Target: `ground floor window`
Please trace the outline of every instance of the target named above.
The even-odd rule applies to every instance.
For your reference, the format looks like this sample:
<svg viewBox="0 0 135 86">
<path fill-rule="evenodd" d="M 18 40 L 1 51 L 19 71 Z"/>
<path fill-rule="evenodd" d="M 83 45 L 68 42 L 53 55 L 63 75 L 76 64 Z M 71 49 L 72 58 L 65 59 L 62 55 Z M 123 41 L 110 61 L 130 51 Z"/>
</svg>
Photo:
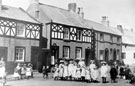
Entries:
<svg viewBox="0 0 135 86">
<path fill-rule="evenodd" d="M 120 58 L 120 52 L 121 51 L 117 50 L 117 60 L 121 59 Z"/>
<path fill-rule="evenodd" d="M 104 60 L 104 50 L 99 50 L 99 60 Z"/>
<path fill-rule="evenodd" d="M 122 54 L 122 59 L 125 59 L 126 57 L 126 53 L 124 51 Z"/>
<path fill-rule="evenodd" d="M 70 53 L 70 47 L 68 46 L 63 46 L 63 58 L 69 59 Z"/>
<path fill-rule="evenodd" d="M 25 48 L 23 47 L 16 47 L 15 50 L 15 61 L 19 61 L 23 62 L 24 61 L 25 53 Z"/>
<path fill-rule="evenodd" d="M 77 59 L 83 58 L 82 57 L 82 48 L 76 47 L 76 50 L 75 55 Z"/>
</svg>

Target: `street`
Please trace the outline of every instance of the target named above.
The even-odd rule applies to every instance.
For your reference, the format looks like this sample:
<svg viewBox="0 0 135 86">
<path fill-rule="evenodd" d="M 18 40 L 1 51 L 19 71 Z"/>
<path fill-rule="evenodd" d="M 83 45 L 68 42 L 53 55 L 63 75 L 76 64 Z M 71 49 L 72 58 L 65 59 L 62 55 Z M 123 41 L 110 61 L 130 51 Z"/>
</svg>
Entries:
<svg viewBox="0 0 135 86">
<path fill-rule="evenodd" d="M 119 79 L 117 79 L 118 83 L 108 83 L 104 84 L 100 83 L 88 83 L 82 82 L 68 81 L 59 81 L 61 80 L 57 81 L 54 81 L 51 77 L 48 79 L 44 79 L 42 78 L 42 74 L 36 74 L 34 77 L 34 78 L 27 80 L 28 79 L 20 80 L 15 80 L 12 78 L 7 80 L 6 86 L 134 86 L 132 85 L 127 83 L 127 81 Z M 0 86 L 2 86 L 1 84 Z"/>
</svg>

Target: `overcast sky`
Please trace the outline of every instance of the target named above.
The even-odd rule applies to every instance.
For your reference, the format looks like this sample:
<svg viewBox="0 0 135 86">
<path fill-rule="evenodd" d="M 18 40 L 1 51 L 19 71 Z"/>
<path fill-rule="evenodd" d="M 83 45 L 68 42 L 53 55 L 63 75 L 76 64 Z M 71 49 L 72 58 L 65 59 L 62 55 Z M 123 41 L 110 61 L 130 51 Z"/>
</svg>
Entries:
<svg viewBox="0 0 135 86">
<path fill-rule="evenodd" d="M 84 14 L 84 18 L 97 22 L 101 22 L 101 17 L 104 16 L 108 16 L 110 23 L 111 26 L 122 25 L 124 25 L 122 26 L 128 29 L 133 28 L 134 28 L 135 31 L 135 0 L 38 0 L 41 2 L 45 4 L 56 6 L 62 8 L 67 9 L 68 5 L 68 3 L 72 2 L 76 2 L 78 7 L 83 7 Z M 30 4 L 30 0 L 3 0 L 2 3 L 2 4 L 16 7 L 20 7 L 22 8 L 27 9 L 28 5 Z"/>
</svg>

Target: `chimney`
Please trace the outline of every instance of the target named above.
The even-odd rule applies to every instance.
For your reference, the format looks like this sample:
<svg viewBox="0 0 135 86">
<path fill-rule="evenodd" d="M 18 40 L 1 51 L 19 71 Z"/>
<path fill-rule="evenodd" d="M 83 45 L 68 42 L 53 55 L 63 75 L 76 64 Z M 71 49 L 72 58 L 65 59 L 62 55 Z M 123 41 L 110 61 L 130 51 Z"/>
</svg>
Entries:
<svg viewBox="0 0 135 86">
<path fill-rule="evenodd" d="M 117 25 L 117 29 L 122 33 L 123 33 L 123 30 L 122 25 Z"/>
<path fill-rule="evenodd" d="M 0 0 L 0 11 L 2 11 L 2 0 Z"/>
<path fill-rule="evenodd" d="M 107 16 L 102 16 L 102 20 L 101 23 L 105 26 L 109 27 L 109 21 Z"/>
<path fill-rule="evenodd" d="M 39 0 L 30 0 L 30 3 L 33 4 L 39 4 Z"/>
<path fill-rule="evenodd" d="M 78 12 L 77 12 L 80 17 L 84 18 L 84 14 L 83 9 L 84 8 L 78 7 Z"/>
<path fill-rule="evenodd" d="M 77 7 L 76 3 L 69 3 L 68 6 L 68 10 L 71 11 L 76 12 L 76 7 Z"/>
<path fill-rule="evenodd" d="M 133 28 L 131 28 L 131 32 L 135 31 L 133 29 Z"/>
</svg>

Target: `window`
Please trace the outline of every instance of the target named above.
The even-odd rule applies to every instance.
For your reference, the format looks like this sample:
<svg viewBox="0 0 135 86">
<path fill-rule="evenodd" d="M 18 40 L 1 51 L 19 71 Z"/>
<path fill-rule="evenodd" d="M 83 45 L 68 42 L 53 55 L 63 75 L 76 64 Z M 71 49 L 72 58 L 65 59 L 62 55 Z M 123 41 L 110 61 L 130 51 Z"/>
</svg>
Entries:
<svg viewBox="0 0 135 86">
<path fill-rule="evenodd" d="M 71 47 L 65 46 L 63 48 L 63 58 L 69 59 L 69 55 L 70 57 L 69 53 L 70 54 L 69 48 Z"/>
<path fill-rule="evenodd" d="M 17 29 L 16 34 L 17 32 L 17 36 L 21 37 L 25 37 L 25 25 L 22 23 L 17 23 Z"/>
<path fill-rule="evenodd" d="M 117 41 L 119 44 L 120 40 L 120 37 L 117 37 Z"/>
<path fill-rule="evenodd" d="M 104 60 L 104 50 L 100 50 L 99 53 L 100 53 L 99 58 L 100 60 Z"/>
<path fill-rule="evenodd" d="M 75 57 L 76 55 L 77 60 L 78 59 L 82 58 L 82 48 L 78 48 L 77 46 L 76 51 L 75 55 L 76 53 Z"/>
<path fill-rule="evenodd" d="M 81 30 L 77 30 L 77 34 L 76 32 L 77 36 L 76 40 L 77 38 L 77 41 L 81 41 L 82 37 L 82 33 Z"/>
<path fill-rule="evenodd" d="M 117 50 L 117 60 L 121 59 L 120 58 L 120 52 L 121 51 Z"/>
<path fill-rule="evenodd" d="M 39 18 L 39 10 L 37 11 L 35 11 L 35 18 Z"/>
<path fill-rule="evenodd" d="M 100 33 L 100 41 L 104 41 L 104 37 L 103 33 Z"/>
<path fill-rule="evenodd" d="M 110 41 L 113 42 L 113 37 L 114 36 L 110 35 Z"/>
<path fill-rule="evenodd" d="M 64 28 L 64 39 L 69 39 L 69 28 L 65 27 L 67 28 Z"/>
<path fill-rule="evenodd" d="M 15 61 L 19 61 L 23 62 L 24 61 L 25 49 L 26 48 L 20 47 L 16 47 L 15 50 Z"/>
<path fill-rule="evenodd" d="M 114 50 L 110 49 L 110 59 L 108 60 L 113 60 L 113 51 Z"/>
<path fill-rule="evenodd" d="M 122 59 L 125 59 L 126 57 L 126 53 L 124 51 L 122 54 Z"/>
<path fill-rule="evenodd" d="M 134 56 L 134 60 L 135 58 L 135 52 L 133 56 Z"/>
</svg>

